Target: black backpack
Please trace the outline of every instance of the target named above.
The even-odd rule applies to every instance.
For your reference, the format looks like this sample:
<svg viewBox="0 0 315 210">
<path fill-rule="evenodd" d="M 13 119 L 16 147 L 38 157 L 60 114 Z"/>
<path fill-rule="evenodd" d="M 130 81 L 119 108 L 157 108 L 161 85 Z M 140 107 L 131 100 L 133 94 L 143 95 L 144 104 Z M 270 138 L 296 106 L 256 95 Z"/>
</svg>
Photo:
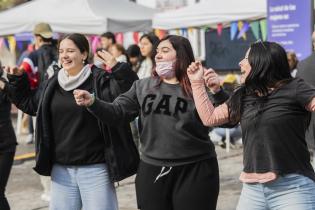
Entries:
<svg viewBox="0 0 315 210">
<path fill-rule="evenodd" d="M 38 68 L 40 83 L 50 78 L 54 73 L 54 66 L 57 65 L 58 61 L 58 55 L 56 46 L 47 44 L 45 44 L 39 49 L 38 58 L 38 65 L 37 63 Z"/>
</svg>

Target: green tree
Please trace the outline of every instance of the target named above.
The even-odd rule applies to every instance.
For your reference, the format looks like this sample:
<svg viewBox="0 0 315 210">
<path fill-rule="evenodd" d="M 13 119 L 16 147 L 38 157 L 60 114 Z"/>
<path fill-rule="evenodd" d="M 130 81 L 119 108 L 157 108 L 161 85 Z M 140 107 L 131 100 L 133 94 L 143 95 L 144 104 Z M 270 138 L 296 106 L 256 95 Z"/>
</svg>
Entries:
<svg viewBox="0 0 315 210">
<path fill-rule="evenodd" d="M 29 0 L 0 0 L 0 11 L 2 11 L 13 7 L 26 2 Z"/>
</svg>

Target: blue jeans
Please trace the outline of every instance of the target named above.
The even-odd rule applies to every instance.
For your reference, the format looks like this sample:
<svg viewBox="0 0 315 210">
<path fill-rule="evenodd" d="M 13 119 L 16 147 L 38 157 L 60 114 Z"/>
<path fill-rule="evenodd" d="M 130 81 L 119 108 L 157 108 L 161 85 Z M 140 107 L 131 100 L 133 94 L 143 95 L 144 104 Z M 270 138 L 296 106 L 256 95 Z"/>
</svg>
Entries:
<svg viewBox="0 0 315 210">
<path fill-rule="evenodd" d="M 84 210 L 118 210 L 118 205 L 115 188 L 113 184 L 110 180 L 106 164 L 97 164 L 82 166 L 69 166 L 54 164 L 51 176 L 52 183 L 51 188 L 51 193 L 50 210 L 81 210 L 82 206 Z"/>
<path fill-rule="evenodd" d="M 230 132 L 230 136 L 233 140 L 237 140 L 237 139 L 242 137 L 241 128 L 238 124 L 236 127 L 232 128 L 228 128 Z M 219 128 L 214 128 L 213 131 L 214 132 L 218 135 L 224 139 L 226 138 L 226 128 L 221 128 L 217 127 Z"/>
<path fill-rule="evenodd" d="M 237 210 L 304 210 L 315 210 L 315 182 L 307 177 L 302 175 L 294 174 L 290 174 L 283 176 L 281 176 L 274 181 L 269 183 L 261 184 L 248 184 L 244 183 L 243 187 L 237 208 Z"/>
</svg>

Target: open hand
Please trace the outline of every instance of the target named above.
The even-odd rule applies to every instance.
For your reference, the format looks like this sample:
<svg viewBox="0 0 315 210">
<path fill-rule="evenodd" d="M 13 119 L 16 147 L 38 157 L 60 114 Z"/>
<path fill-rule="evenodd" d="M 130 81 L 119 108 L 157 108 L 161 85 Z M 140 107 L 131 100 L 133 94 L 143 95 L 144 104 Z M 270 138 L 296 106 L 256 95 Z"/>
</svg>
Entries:
<svg viewBox="0 0 315 210">
<path fill-rule="evenodd" d="M 88 92 L 89 91 L 77 89 L 73 91 L 73 93 L 75 100 L 77 104 L 77 105 L 82 106 L 86 106 L 86 107 L 90 106 L 94 103 L 94 99 L 93 95 Z"/>
<path fill-rule="evenodd" d="M 97 51 L 97 58 L 102 61 L 105 65 L 111 67 L 109 68 L 113 68 L 117 63 L 117 62 L 114 56 L 105 50 L 101 50 L 103 51 Z"/>
</svg>

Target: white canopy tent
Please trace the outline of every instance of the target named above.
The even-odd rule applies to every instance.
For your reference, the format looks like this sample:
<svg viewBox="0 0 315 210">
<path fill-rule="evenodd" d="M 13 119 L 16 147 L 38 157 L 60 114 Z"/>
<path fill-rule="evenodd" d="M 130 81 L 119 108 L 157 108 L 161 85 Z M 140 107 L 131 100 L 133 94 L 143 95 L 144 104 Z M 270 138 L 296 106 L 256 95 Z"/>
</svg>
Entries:
<svg viewBox="0 0 315 210">
<path fill-rule="evenodd" d="M 182 28 L 202 26 L 207 26 L 215 28 L 218 23 L 222 23 L 224 25 L 228 25 L 231 21 L 246 20 L 254 20 L 266 17 L 267 9 L 267 0 L 208 0 L 207 1 L 199 3 L 179 9 L 155 14 L 153 20 L 153 28 L 169 30 L 169 29 Z"/>
<path fill-rule="evenodd" d="M 100 34 L 106 31 L 117 32 L 140 31 L 150 30 L 152 26 L 152 20 L 155 10 L 134 3 L 127 0 L 43 0 L 35 0 L 0 13 L 0 35 L 6 35 L 24 32 L 29 32 L 33 30 L 35 24 L 39 22 L 46 22 L 50 24 L 54 32 L 67 33 L 72 33 L 74 32 L 88 34 Z"/>
</svg>

